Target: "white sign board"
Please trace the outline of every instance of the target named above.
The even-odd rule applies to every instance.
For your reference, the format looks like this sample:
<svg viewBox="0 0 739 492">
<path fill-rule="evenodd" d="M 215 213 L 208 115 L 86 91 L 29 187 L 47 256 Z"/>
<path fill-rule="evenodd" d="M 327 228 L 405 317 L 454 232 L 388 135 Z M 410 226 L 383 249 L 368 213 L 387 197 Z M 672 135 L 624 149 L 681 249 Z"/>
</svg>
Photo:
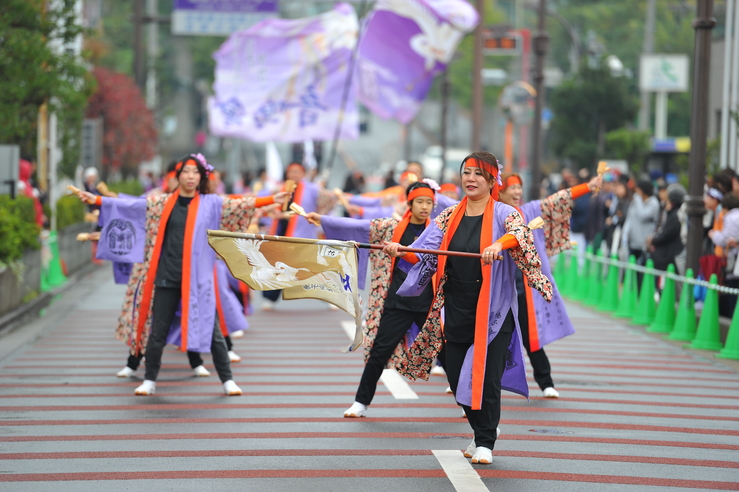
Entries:
<svg viewBox="0 0 739 492">
<path fill-rule="evenodd" d="M 649 54 L 641 56 L 640 63 L 640 90 L 651 92 L 684 92 L 688 91 L 689 78 L 689 59 L 687 55 L 681 54 Z"/>
<path fill-rule="evenodd" d="M 172 34 L 183 35 L 228 36 L 234 32 L 246 29 L 267 18 L 277 17 L 279 10 L 278 0 L 174 0 L 174 7 L 172 15 Z"/>
<path fill-rule="evenodd" d="M 0 194 L 7 194 L 14 197 L 18 195 L 18 190 L 17 186 L 19 178 L 19 163 L 20 157 L 19 146 L 13 145 L 0 145 Z"/>
</svg>

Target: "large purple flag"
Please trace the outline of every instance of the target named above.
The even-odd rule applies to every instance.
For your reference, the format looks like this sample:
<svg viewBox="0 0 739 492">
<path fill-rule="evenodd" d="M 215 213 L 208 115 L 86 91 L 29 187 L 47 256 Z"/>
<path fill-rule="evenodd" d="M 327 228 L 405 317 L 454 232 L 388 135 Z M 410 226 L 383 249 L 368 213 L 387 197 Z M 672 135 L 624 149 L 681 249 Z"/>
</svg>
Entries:
<svg viewBox="0 0 739 492">
<path fill-rule="evenodd" d="M 444 71 L 462 38 L 477 25 L 480 16 L 466 0 L 378 0 L 367 21 L 366 30 L 360 42 L 357 64 L 357 98 L 378 116 L 387 119 L 394 118 L 404 124 L 409 123 L 416 115 L 431 86 L 434 76 Z"/>
<path fill-rule="evenodd" d="M 256 141 L 302 142 L 306 140 L 333 140 L 340 113 L 344 111 L 340 138 L 351 139 L 358 137 L 358 115 L 353 91 L 349 91 L 345 111 L 342 106 L 352 53 L 357 38 L 358 22 L 353 7 L 341 2 L 332 11 L 310 18 L 288 20 L 282 19 L 268 19 L 246 30 L 234 33 L 213 55 L 216 61 L 214 95 L 208 102 L 210 129 L 214 135 L 235 137 Z"/>
<path fill-rule="evenodd" d="M 118 263 L 138 263 L 143 262 L 146 231 L 145 226 L 147 200 L 136 197 L 134 198 L 105 198 L 102 202 L 100 221 L 103 225 L 100 234 L 100 238 L 96 255 L 97 259 L 108 260 Z"/>
</svg>

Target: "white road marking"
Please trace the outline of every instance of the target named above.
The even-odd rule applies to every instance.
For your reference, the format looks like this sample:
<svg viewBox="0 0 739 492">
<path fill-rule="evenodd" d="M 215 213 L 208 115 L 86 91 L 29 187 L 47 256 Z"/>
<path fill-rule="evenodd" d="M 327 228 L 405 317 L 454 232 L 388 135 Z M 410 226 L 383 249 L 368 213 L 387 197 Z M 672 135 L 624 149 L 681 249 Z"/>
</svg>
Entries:
<svg viewBox="0 0 739 492">
<path fill-rule="evenodd" d="M 470 463 L 464 456 L 460 450 L 431 450 L 441 465 L 447 476 L 457 492 L 490 492 L 484 484 L 476 470 L 472 467 Z"/>
<path fill-rule="evenodd" d="M 394 369 L 385 369 L 380 379 L 396 400 L 397 399 L 419 399 L 418 395 L 412 390 L 404 378 Z M 350 339 L 354 339 L 355 323 L 348 321 L 342 321 L 341 324 L 344 331 Z"/>
</svg>

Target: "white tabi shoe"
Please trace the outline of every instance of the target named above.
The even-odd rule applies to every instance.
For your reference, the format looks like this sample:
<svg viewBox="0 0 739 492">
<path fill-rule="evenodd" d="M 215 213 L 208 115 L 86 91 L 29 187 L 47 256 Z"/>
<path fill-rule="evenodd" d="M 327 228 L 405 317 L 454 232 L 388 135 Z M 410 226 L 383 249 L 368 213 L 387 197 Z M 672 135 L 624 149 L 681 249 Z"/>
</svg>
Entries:
<svg viewBox="0 0 739 492">
<path fill-rule="evenodd" d="M 445 391 L 446 394 L 453 394 L 453 392 L 450 386 L 448 386 Z"/>
<path fill-rule="evenodd" d="M 343 416 L 346 418 L 357 418 L 366 417 L 367 406 L 356 401 L 355 401 L 351 407 L 344 412 Z"/>
<path fill-rule="evenodd" d="M 239 362 L 243 359 L 240 356 L 233 351 L 229 351 L 228 354 L 230 362 Z"/>
<path fill-rule="evenodd" d="M 155 394 L 156 382 L 149 380 L 145 380 L 140 386 L 136 388 L 135 393 L 136 395 L 147 396 Z"/>
<path fill-rule="evenodd" d="M 476 446 L 474 436 L 471 442 L 468 446 L 463 455 L 467 458 L 472 458 L 474 455 L 476 450 Z M 496 429 L 496 438 L 500 436 L 501 432 L 499 427 L 497 428 Z"/>
<path fill-rule="evenodd" d="M 543 390 L 543 396 L 546 398 L 559 398 L 559 393 L 552 387 L 548 387 Z"/>
<path fill-rule="evenodd" d="M 472 455 L 471 463 L 480 464 L 492 464 L 493 461 L 492 452 L 491 450 L 485 447 L 477 447 L 473 456 Z"/>
<path fill-rule="evenodd" d="M 439 365 L 435 365 L 430 371 L 430 375 L 437 376 L 446 376 L 446 373 L 443 367 Z"/>
<path fill-rule="evenodd" d="M 476 450 L 476 446 L 474 436 L 473 439 L 464 452 L 464 457 L 468 458 L 472 458 Z"/>
<path fill-rule="evenodd" d="M 122 369 L 115 374 L 119 378 L 129 378 L 134 376 L 136 372 L 135 370 L 131 368 L 127 366 Z"/>
<path fill-rule="evenodd" d="M 261 307 L 262 311 L 273 311 L 275 310 L 276 302 L 271 301 L 265 298 L 262 302 Z"/>
<path fill-rule="evenodd" d="M 211 375 L 209 371 L 202 365 L 201 365 L 199 366 L 198 366 L 193 369 L 193 373 L 195 377 L 208 377 Z"/>
<path fill-rule="evenodd" d="M 233 380 L 229 380 L 223 383 L 224 393 L 229 396 L 237 396 L 242 395 L 242 391 L 236 384 Z"/>
<path fill-rule="evenodd" d="M 230 334 L 230 337 L 234 339 L 242 338 L 243 337 L 245 333 L 244 330 L 237 330 Z"/>
</svg>

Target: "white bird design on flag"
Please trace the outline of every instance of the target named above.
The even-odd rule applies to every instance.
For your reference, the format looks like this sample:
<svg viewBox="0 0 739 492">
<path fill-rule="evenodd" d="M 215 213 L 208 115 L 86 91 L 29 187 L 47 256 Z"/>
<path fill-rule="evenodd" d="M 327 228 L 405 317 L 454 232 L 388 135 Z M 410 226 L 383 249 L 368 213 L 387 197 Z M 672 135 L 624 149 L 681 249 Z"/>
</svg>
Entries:
<svg viewBox="0 0 739 492">
<path fill-rule="evenodd" d="M 266 241 L 243 239 L 238 238 L 234 239 L 236 246 L 240 252 L 246 256 L 250 265 L 254 267 L 251 273 L 251 278 L 262 287 L 266 290 L 278 290 L 294 286 L 295 282 L 301 281 L 297 276 L 298 271 L 310 271 L 305 268 L 295 268 L 277 260 L 273 266 L 260 251 L 261 244 Z"/>
</svg>

